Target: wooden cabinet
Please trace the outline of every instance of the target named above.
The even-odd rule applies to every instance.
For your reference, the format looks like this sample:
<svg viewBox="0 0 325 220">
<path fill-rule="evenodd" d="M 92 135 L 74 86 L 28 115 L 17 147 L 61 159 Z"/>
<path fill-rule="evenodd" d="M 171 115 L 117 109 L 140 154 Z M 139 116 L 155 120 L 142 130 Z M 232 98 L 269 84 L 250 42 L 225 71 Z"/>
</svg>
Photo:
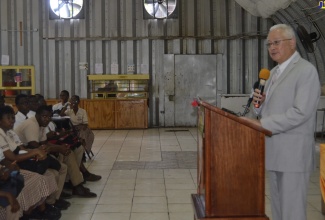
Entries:
<svg viewBox="0 0 325 220">
<path fill-rule="evenodd" d="M 8 102 L 8 103 L 13 104 L 14 99 L 16 95 L 20 94 L 24 94 L 28 95 L 35 94 L 35 75 L 34 66 L 0 66 L 0 88 L 2 91 L 3 95 L 5 95 Z"/>
<path fill-rule="evenodd" d="M 83 100 L 80 107 L 85 109 L 88 113 L 88 117 L 89 127 L 93 129 L 123 129 L 144 128 L 148 128 L 148 112 L 147 99 L 140 99 L 134 100 L 124 99 L 96 100 L 98 99 L 92 100 Z"/>
<path fill-rule="evenodd" d="M 118 129 L 125 128 L 147 128 L 148 126 L 148 121 L 147 119 L 148 115 L 147 111 L 148 109 L 147 104 L 147 100 L 145 99 L 142 99 L 138 100 L 116 100 L 116 128 L 120 128 Z"/>
<path fill-rule="evenodd" d="M 115 127 L 115 108 L 116 104 L 114 100 L 83 100 L 83 108 L 87 111 L 88 115 L 88 119 L 89 127 L 95 129 L 114 129 Z"/>
<path fill-rule="evenodd" d="M 106 74 L 104 75 L 88 75 L 91 87 L 91 100 L 84 100 L 82 107 L 88 112 L 89 118 L 89 127 L 96 129 L 123 129 L 144 128 L 148 128 L 148 88 L 149 74 L 130 74 L 116 75 Z"/>
</svg>

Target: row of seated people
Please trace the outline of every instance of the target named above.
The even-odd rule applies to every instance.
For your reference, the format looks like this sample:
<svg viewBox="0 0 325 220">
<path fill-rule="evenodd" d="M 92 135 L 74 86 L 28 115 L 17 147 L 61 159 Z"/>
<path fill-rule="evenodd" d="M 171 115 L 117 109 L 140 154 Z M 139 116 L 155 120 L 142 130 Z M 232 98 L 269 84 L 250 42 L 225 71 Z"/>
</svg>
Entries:
<svg viewBox="0 0 325 220">
<path fill-rule="evenodd" d="M 66 210 L 71 204 L 65 200 L 74 196 L 85 198 L 92 198 L 98 196 L 94 193 L 88 188 L 83 184 L 88 181 L 98 181 L 102 177 L 91 173 L 87 170 L 82 161 L 86 147 L 85 140 L 79 137 L 80 132 L 65 130 L 61 131 L 55 130 L 52 120 L 53 111 L 52 106 L 47 106 L 43 96 L 41 95 L 29 96 L 21 94 L 16 97 L 15 102 L 18 111 L 15 113 L 11 106 L 6 106 L 0 99 L 0 162 L 1 166 L 0 171 L 0 219 L 17 219 L 21 218 L 30 219 L 58 219 L 62 216 L 60 210 Z M 24 187 L 15 187 L 11 182 L 15 180 L 13 173 L 22 179 Z M 74 103 L 78 106 L 79 101 L 79 96 L 73 96 L 70 103 Z M 71 104 L 73 113 L 78 116 L 78 108 Z M 70 193 L 62 188 L 71 189 Z M 8 189 L 7 185 L 14 189 Z M 19 186 L 22 184 L 15 184 Z M 62 115 L 67 111 L 65 110 Z"/>
</svg>

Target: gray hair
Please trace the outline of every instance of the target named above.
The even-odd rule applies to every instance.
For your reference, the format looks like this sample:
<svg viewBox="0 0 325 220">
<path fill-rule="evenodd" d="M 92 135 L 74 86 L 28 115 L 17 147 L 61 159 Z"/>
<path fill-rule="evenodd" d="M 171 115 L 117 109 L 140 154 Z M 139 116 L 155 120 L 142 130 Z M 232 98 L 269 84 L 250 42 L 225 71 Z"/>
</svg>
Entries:
<svg viewBox="0 0 325 220">
<path fill-rule="evenodd" d="M 272 26 L 270 29 L 270 31 L 277 30 L 282 30 L 282 31 L 285 36 L 286 37 L 291 39 L 295 39 L 296 38 L 294 29 L 290 26 L 286 24 L 279 24 Z"/>
</svg>

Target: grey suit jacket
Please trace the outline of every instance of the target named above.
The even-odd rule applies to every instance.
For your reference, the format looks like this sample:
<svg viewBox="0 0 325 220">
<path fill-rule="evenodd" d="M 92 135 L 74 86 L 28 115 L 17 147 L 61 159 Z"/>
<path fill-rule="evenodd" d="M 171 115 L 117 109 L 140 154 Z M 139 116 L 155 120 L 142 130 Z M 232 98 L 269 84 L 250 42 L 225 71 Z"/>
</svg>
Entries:
<svg viewBox="0 0 325 220">
<path fill-rule="evenodd" d="M 314 170 L 315 164 L 314 156 L 315 152 L 314 133 L 316 113 L 320 94 L 320 86 L 319 77 L 317 71 L 313 65 L 307 61 L 301 58 L 299 54 L 295 56 L 277 80 L 271 87 L 269 91 L 268 88 L 271 84 L 271 80 L 268 80 L 265 90 L 268 91 L 267 98 L 261 107 L 261 124 L 263 128 L 269 130 L 274 134 L 270 137 L 266 137 L 266 170 L 285 172 L 301 172 Z M 271 79 L 275 70 L 272 68 L 270 79 Z"/>
</svg>

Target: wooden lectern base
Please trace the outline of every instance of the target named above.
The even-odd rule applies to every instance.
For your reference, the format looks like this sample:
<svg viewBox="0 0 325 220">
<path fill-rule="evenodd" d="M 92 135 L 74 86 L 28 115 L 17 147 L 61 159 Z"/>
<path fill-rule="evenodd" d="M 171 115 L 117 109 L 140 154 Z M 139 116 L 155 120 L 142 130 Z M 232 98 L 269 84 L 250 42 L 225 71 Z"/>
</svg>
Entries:
<svg viewBox="0 0 325 220">
<path fill-rule="evenodd" d="M 201 201 L 202 201 L 199 197 L 199 195 L 197 194 L 193 194 L 191 195 L 192 199 L 192 203 L 194 207 L 194 220 L 269 220 L 269 219 L 266 215 L 264 216 L 246 216 L 228 217 L 205 217 L 204 212 L 205 208 Z"/>
</svg>

